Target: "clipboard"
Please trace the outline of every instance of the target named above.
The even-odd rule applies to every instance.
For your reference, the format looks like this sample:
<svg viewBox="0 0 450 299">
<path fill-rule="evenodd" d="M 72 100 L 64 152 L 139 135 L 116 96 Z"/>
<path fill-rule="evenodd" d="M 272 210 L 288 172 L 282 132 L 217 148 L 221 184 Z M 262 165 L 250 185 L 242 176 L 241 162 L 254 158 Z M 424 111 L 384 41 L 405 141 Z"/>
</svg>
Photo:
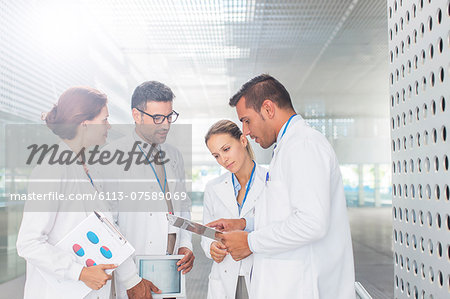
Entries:
<svg viewBox="0 0 450 299">
<path fill-rule="evenodd" d="M 211 239 L 219 241 L 221 240 L 220 235 L 223 233 L 213 228 L 194 222 L 188 219 L 171 214 L 167 213 L 167 217 L 169 224 L 175 227 L 183 229 Z"/>
<path fill-rule="evenodd" d="M 102 264 L 115 264 L 120 265 L 136 251 L 119 231 L 114 224 L 109 221 L 102 213 L 95 211 L 81 222 L 61 240 L 55 246 L 71 254 L 76 261 L 86 267 Z M 61 297 L 73 299 L 85 298 L 92 290 L 81 281 L 65 280 L 59 278 L 51 274 L 38 269 L 47 282 L 52 286 L 56 292 L 61 294 Z M 110 275 L 115 269 L 109 269 L 104 271 Z"/>
</svg>

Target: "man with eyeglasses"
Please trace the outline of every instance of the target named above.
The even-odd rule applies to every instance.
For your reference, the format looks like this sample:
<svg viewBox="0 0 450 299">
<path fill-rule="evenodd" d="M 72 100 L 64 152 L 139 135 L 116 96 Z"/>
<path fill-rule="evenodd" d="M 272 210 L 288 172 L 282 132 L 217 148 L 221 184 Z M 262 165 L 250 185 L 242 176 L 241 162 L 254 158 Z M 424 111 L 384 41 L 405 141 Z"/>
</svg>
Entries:
<svg viewBox="0 0 450 299">
<path fill-rule="evenodd" d="M 140 209 L 137 213 L 135 206 L 123 206 L 117 209 L 116 221 L 125 237 L 135 248 L 135 255 L 155 255 L 178 254 L 185 256 L 177 264 L 178 270 L 185 274 L 191 270 L 195 258 L 192 251 L 191 233 L 168 225 L 167 212 L 190 219 L 190 201 L 186 194 L 185 183 L 184 161 L 179 150 L 165 142 L 170 129 L 171 124 L 177 120 L 179 114 L 173 110 L 173 101 L 174 95 L 170 88 L 160 82 L 152 81 L 147 81 L 138 86 L 133 93 L 131 107 L 135 126 L 132 133 L 107 146 L 107 149 L 113 151 L 118 149 L 127 153 L 137 141 L 137 147 L 149 163 L 134 163 L 128 171 L 110 169 L 116 179 L 109 183 L 105 182 L 105 191 L 121 191 L 126 195 L 138 192 L 145 192 L 149 194 L 164 194 L 163 206 L 158 206 L 153 202 L 144 203 L 145 212 Z M 138 269 L 131 257 L 116 270 L 116 298 L 152 298 L 151 292 L 160 293 L 158 286 L 149 281 L 138 276 Z M 164 162 L 159 164 L 156 155 L 162 153 Z M 174 199 L 180 197 L 183 193 L 187 198 L 181 202 Z M 130 204 L 122 201 L 119 205 Z"/>
</svg>

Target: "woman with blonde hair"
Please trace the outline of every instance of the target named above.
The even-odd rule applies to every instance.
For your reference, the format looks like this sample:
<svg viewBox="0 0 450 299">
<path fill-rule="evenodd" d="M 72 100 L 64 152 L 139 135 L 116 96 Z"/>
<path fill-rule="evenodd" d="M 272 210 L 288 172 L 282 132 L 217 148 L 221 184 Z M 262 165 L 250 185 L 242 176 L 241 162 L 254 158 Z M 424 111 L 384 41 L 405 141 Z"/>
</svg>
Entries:
<svg viewBox="0 0 450 299">
<path fill-rule="evenodd" d="M 205 142 L 209 150 L 218 163 L 229 171 L 208 183 L 204 193 L 204 203 L 203 220 L 205 224 L 221 218 L 230 218 L 251 220 L 253 217 L 255 204 L 263 189 L 265 177 L 267 171 L 255 162 L 253 152 L 250 144 L 239 128 L 234 122 L 227 120 L 220 120 L 210 128 L 205 137 Z M 241 299 L 248 298 L 248 293 L 253 259 L 252 255 L 240 261 L 234 261 L 222 243 L 203 237 L 202 242 L 203 250 L 208 258 L 212 258 L 214 262 L 209 276 L 208 299 L 232 298 Z"/>
</svg>

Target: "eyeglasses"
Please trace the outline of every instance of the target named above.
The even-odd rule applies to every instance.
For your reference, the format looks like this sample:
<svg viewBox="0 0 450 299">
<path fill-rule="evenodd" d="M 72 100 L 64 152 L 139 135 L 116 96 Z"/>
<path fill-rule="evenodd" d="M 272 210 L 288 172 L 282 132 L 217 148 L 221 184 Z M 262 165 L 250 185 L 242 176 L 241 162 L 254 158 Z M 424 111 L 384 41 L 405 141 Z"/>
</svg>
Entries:
<svg viewBox="0 0 450 299">
<path fill-rule="evenodd" d="M 153 118 L 154 123 L 157 124 L 162 124 L 165 120 L 167 118 L 168 123 L 172 123 L 176 121 L 179 115 L 180 114 L 173 110 L 172 112 L 167 115 L 163 115 L 159 114 L 152 115 L 141 110 L 137 108 L 136 108 L 138 111 Z"/>
</svg>

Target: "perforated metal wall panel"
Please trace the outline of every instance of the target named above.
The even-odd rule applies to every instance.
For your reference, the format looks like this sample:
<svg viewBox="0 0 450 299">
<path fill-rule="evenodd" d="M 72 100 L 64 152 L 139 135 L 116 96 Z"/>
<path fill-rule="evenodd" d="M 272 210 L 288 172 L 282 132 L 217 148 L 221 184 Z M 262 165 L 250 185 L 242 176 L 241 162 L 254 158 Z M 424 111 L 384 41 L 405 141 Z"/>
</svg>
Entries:
<svg viewBox="0 0 450 299">
<path fill-rule="evenodd" d="M 450 298 L 450 211 L 449 192 L 450 178 L 449 167 L 450 145 L 448 138 L 450 127 L 450 0 L 388 0 L 388 23 L 390 70 L 391 135 L 393 180 L 393 231 L 395 278 L 395 298 Z"/>
</svg>

